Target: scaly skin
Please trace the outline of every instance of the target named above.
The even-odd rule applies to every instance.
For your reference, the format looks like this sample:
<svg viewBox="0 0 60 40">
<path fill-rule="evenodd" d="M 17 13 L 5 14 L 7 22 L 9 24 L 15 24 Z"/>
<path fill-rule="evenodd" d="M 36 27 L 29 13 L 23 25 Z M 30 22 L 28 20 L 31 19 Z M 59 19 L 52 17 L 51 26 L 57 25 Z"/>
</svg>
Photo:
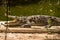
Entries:
<svg viewBox="0 0 60 40">
<path fill-rule="evenodd" d="M 24 27 L 28 26 L 26 27 L 30 26 L 28 27 L 33 26 L 44 26 L 49 25 L 46 27 L 56 26 L 60 26 L 60 18 L 52 16 L 44 15 L 37 15 L 25 16 L 19 16 L 21 17 L 17 16 L 8 15 L 9 18 L 13 18 L 15 21 L 8 23 L 9 26 L 18 26 L 18 25 L 22 27 Z M 5 16 L 6 16 L 6 15 L 5 14 Z"/>
</svg>

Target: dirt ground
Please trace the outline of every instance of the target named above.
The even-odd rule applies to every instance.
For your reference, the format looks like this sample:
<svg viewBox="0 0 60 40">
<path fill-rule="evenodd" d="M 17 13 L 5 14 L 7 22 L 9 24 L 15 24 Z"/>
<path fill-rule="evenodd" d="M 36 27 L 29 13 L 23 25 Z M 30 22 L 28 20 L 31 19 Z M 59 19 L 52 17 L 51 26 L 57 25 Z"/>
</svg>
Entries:
<svg viewBox="0 0 60 40">
<path fill-rule="evenodd" d="M 43 40 L 51 38 L 52 39 L 59 39 L 60 37 L 60 35 L 56 34 L 52 34 L 42 33 L 43 34 L 37 33 L 7 33 L 7 40 Z M 5 33 L 0 33 L 0 40 L 5 40 Z"/>
<path fill-rule="evenodd" d="M 56 40 L 60 40 L 60 34 L 55 33 L 51 34 L 45 33 L 7 33 L 7 38 L 6 36 L 7 39 L 6 40 L 49 40 L 47 39 Z M 0 40 L 5 40 L 5 38 L 6 34 L 3 32 L 4 33 L 0 33 Z M 0 25 L 0 28 L 4 29 L 5 27 L 2 25 Z M 55 28 L 57 27 L 52 27 Z M 33 26 L 32 28 L 34 28 Z M 36 28 L 36 27 L 35 26 L 35 28 Z M 59 26 L 59 28 L 60 28 L 60 27 Z"/>
</svg>

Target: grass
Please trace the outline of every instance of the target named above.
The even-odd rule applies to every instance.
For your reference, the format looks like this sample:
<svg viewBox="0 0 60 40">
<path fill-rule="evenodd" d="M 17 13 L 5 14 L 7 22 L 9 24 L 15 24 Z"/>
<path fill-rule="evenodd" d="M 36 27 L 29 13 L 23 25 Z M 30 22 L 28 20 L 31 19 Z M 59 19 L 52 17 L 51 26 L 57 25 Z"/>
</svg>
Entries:
<svg viewBox="0 0 60 40">
<path fill-rule="evenodd" d="M 0 20 L 6 20 L 6 17 L 4 15 L 5 11 L 4 7 L 0 6 Z"/>
<path fill-rule="evenodd" d="M 46 2 L 48 3 L 39 4 L 39 3 L 37 4 L 33 4 L 24 6 L 20 5 L 15 7 L 10 7 L 11 15 L 23 16 L 34 15 L 39 15 L 37 14 L 42 15 L 51 15 L 55 16 L 60 17 L 60 3 L 59 5 L 53 4 Z M 0 7 L 0 20 L 7 20 L 7 19 L 4 15 L 5 11 L 4 7 Z"/>
<path fill-rule="evenodd" d="M 11 14 L 12 15 L 16 15 L 21 16 L 21 15 L 25 16 L 30 15 L 38 15 L 36 14 L 43 15 L 51 15 L 60 17 L 60 5 L 54 5 L 46 3 L 47 4 L 40 4 L 42 5 L 38 4 L 34 4 L 26 6 L 20 6 L 12 7 L 10 8 Z"/>
</svg>

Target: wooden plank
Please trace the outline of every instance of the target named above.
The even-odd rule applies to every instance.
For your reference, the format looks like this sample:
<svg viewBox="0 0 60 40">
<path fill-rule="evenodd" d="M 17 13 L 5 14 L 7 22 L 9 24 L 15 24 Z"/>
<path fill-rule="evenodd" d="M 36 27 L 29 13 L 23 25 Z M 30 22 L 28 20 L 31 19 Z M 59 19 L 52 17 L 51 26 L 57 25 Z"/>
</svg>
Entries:
<svg viewBox="0 0 60 40">
<path fill-rule="evenodd" d="M 30 34 L 26 33 L 7 33 L 7 40 L 29 40 L 27 39 L 32 40 L 50 40 L 48 39 L 53 40 L 60 40 L 60 34 L 54 33 L 55 34 L 51 34 L 41 33 L 43 34 L 39 33 L 41 34 L 37 33 L 32 33 L 34 34 L 28 33 Z M 0 40 L 5 40 L 5 33 L 0 33 Z"/>
<path fill-rule="evenodd" d="M 60 28 L 49 28 L 48 30 L 45 28 L 11 28 L 9 26 L 7 32 L 18 32 L 22 33 L 20 32 L 27 33 L 46 33 L 50 32 L 55 33 L 60 32 Z M 6 31 L 6 28 L 0 28 L 0 31 Z"/>
</svg>

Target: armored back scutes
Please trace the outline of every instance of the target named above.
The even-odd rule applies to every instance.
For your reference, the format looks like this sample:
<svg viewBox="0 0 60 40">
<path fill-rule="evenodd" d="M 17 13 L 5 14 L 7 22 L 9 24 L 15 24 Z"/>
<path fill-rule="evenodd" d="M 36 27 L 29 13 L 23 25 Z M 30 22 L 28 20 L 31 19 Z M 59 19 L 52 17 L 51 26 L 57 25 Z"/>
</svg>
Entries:
<svg viewBox="0 0 60 40">
<path fill-rule="evenodd" d="M 25 26 L 29 25 L 30 26 L 44 26 L 48 25 L 55 26 L 60 26 L 60 18 L 52 16 L 44 15 L 37 15 L 25 16 L 20 17 L 22 16 L 18 17 L 20 16 L 15 16 L 9 15 L 11 16 L 8 15 L 9 18 L 13 18 L 15 20 L 16 19 L 20 21 L 16 21 L 15 25 L 19 25 L 22 26 L 22 25 Z M 49 20 L 51 21 L 50 25 L 48 21 Z M 10 25 L 12 23 L 7 23 Z M 13 26 L 13 21 L 12 24 Z M 16 24 L 16 23 L 17 23 L 18 24 Z"/>
</svg>

